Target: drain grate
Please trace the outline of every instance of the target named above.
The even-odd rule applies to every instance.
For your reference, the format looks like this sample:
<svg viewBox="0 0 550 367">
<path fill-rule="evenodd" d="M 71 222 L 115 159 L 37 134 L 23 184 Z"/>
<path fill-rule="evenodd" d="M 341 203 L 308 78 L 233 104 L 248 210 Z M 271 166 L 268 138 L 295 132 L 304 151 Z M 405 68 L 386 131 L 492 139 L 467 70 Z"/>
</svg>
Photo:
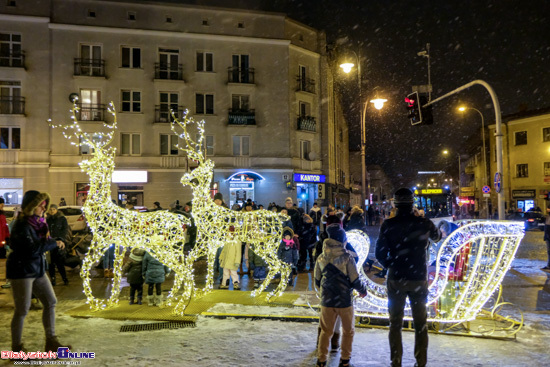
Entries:
<svg viewBox="0 0 550 367">
<path fill-rule="evenodd" d="M 149 331 L 165 329 L 172 329 L 192 327 L 196 326 L 195 322 L 191 321 L 187 321 L 183 322 L 163 322 L 142 324 L 130 325 L 124 325 L 120 327 L 120 332 L 128 332 Z"/>
</svg>

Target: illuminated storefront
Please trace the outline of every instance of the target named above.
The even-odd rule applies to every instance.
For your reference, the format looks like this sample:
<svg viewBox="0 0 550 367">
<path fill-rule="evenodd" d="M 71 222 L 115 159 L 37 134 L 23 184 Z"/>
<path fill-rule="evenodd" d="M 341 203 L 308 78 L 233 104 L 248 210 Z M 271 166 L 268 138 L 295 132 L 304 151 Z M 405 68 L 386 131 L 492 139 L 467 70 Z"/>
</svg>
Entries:
<svg viewBox="0 0 550 367">
<path fill-rule="evenodd" d="M 323 199 L 325 195 L 325 188 L 326 176 L 318 174 L 294 173 L 293 178 L 296 185 L 298 206 L 305 209 L 304 210 L 308 211 L 312 208 L 315 201 L 319 199 Z"/>
</svg>

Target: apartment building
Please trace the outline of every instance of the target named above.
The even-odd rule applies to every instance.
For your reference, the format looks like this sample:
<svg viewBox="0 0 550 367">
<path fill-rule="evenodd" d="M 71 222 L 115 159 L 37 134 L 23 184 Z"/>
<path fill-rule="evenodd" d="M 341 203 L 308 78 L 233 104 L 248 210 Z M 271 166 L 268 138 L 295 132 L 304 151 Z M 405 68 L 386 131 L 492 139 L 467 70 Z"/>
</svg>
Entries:
<svg viewBox="0 0 550 367">
<path fill-rule="evenodd" d="M 541 110 L 527 111 L 503 117 L 503 157 L 502 188 L 505 195 L 506 209 L 526 211 L 533 207 L 539 207 L 544 211 L 549 205 L 545 199 L 550 187 L 550 107 Z M 492 181 L 496 171 L 496 150 L 494 132 L 496 126 L 492 124 L 489 128 L 490 144 L 490 177 Z M 492 205 L 496 209 L 496 195 L 493 188 L 491 195 Z"/>
<path fill-rule="evenodd" d="M 221 192 L 228 204 L 251 199 L 265 205 L 272 201 L 282 204 L 289 195 L 307 210 L 315 200 L 331 200 L 330 189 L 349 178 L 348 157 L 337 152 L 347 151 L 347 126 L 336 97 L 330 93 L 331 68 L 327 64 L 325 34 L 290 19 L 283 14 L 135 1 L 54 0 L 35 2 L 14 0 L 0 3 L 0 126 L 2 139 L 0 149 L 0 193 L 16 206 L 27 189 L 50 191 L 54 203 L 63 197 L 68 204 L 81 205 L 87 194 L 88 176 L 79 169 L 79 161 L 91 159 L 91 147 L 74 145 L 63 137 L 63 129 L 52 129 L 46 121 L 49 117 L 56 123 L 70 124 L 72 101 L 78 96 L 76 117 L 84 131 L 99 139 L 105 123 L 114 122 L 106 107 L 112 101 L 117 111 L 117 129 L 111 145 L 116 148 L 115 171 L 110 196 L 119 202 L 131 201 L 136 205 L 150 206 L 157 200 L 165 207 L 176 200 L 183 203 L 192 199 L 191 189 L 180 184 L 181 175 L 197 166 L 177 147 L 186 144 L 172 130 L 173 113 L 180 119 L 186 110 L 195 120 L 205 120 L 203 155 L 216 164 L 210 192 Z"/>
</svg>

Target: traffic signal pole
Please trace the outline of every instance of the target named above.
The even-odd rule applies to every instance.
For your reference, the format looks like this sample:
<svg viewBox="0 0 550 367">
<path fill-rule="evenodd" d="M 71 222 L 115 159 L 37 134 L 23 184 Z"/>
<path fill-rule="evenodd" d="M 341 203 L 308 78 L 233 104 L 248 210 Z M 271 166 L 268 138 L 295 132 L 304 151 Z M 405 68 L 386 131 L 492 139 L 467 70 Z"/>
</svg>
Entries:
<svg viewBox="0 0 550 367">
<path fill-rule="evenodd" d="M 423 105 L 422 107 L 426 107 L 464 90 L 476 85 L 481 85 L 485 87 L 491 96 L 494 107 L 495 114 L 496 128 L 495 134 L 496 140 L 497 172 L 503 177 L 503 147 L 502 140 L 503 136 L 502 129 L 502 122 L 499 102 L 496 94 L 493 88 L 489 84 L 482 80 L 475 80 L 458 88 L 450 92 Z M 497 194 L 498 214 L 498 219 L 502 220 L 505 219 L 504 196 L 502 185 L 507 181 L 502 178 L 500 185 L 500 190 Z"/>
</svg>

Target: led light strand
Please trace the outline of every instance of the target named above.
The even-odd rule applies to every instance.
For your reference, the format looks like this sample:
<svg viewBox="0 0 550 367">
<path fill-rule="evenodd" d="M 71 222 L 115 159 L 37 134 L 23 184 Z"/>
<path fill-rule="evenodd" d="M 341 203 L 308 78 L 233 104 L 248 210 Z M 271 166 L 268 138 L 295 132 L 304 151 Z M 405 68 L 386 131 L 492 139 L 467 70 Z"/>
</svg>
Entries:
<svg viewBox="0 0 550 367">
<path fill-rule="evenodd" d="M 181 287 L 192 288 L 192 271 L 184 259 L 183 248 L 185 241 L 183 226 L 191 224 L 189 220 L 182 215 L 161 211 L 142 213 L 121 208 L 113 203 L 111 197 L 111 178 L 115 166 L 114 161 L 116 149 L 110 145 L 117 127 L 116 112 L 111 102 L 108 109 L 115 119 L 113 124 L 102 123 L 109 132 L 84 132 L 77 119 L 78 105 L 74 105 L 72 111 L 72 125 L 53 125 L 50 120 L 50 126 L 63 129 L 63 135 L 69 140 L 76 138 L 77 142 L 70 142 L 77 146 L 89 146 L 92 150 L 92 158 L 81 162 L 81 169 L 89 175 L 90 187 L 83 209 L 86 220 L 93 234 L 89 252 L 84 259 L 80 273 L 83 280 L 83 287 L 88 303 L 93 310 L 111 307 L 118 303 L 121 289 L 122 267 L 124 250 L 128 248 L 137 248 L 144 249 L 175 272 L 174 285 L 167 297 L 167 304 L 171 305 L 173 301 L 178 299 L 177 294 Z M 111 245 L 115 246 L 114 276 L 111 294 L 107 300 L 96 298 L 92 293 L 90 271 Z M 180 298 L 177 303 L 183 303 Z"/>
</svg>

